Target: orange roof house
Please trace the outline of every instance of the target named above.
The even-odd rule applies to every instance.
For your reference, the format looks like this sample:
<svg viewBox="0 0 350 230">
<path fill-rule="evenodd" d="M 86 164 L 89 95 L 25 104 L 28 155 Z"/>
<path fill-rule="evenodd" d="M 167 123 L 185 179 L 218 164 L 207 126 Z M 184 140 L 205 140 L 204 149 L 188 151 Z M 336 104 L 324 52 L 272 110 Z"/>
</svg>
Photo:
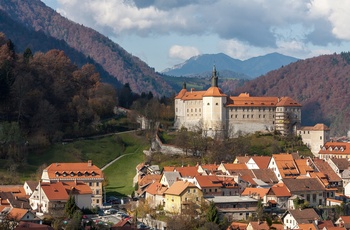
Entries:
<svg viewBox="0 0 350 230">
<path fill-rule="evenodd" d="M 311 159 L 307 158 L 308 159 L 295 159 L 295 163 L 297 166 L 298 170 L 300 174 L 301 175 L 305 175 L 310 172 L 312 172 L 315 170 L 310 166 L 311 162 Z"/>
<path fill-rule="evenodd" d="M 93 164 L 91 160 L 87 162 L 71 163 L 54 163 L 50 165 L 46 168 L 43 171 L 41 179 L 44 182 L 54 182 L 61 181 L 65 182 L 74 181 L 80 181 L 88 184 L 93 192 L 92 197 L 92 206 L 102 205 L 102 185 L 104 181 L 104 176 L 102 171 L 100 168 Z"/>
<path fill-rule="evenodd" d="M 346 142 L 326 142 L 319 152 L 318 154 L 319 154 L 320 159 L 337 158 L 350 158 L 350 143 Z"/>
<path fill-rule="evenodd" d="M 286 178 L 295 178 L 300 175 L 300 174 L 296 165 L 292 154 L 286 154 L 280 153 L 282 154 L 273 154 L 270 162 L 268 167 L 273 170 L 279 180 Z"/>
<path fill-rule="evenodd" d="M 250 196 L 256 199 L 264 199 L 264 198 L 268 192 L 269 190 L 269 188 L 245 188 L 241 195 L 244 196 Z"/>
<path fill-rule="evenodd" d="M 23 220 L 26 221 L 30 221 L 35 219 L 36 218 L 35 214 L 31 212 L 27 209 L 16 208 L 12 208 L 8 213 L 6 217 L 8 220 L 12 220 L 18 222 Z"/>
</svg>

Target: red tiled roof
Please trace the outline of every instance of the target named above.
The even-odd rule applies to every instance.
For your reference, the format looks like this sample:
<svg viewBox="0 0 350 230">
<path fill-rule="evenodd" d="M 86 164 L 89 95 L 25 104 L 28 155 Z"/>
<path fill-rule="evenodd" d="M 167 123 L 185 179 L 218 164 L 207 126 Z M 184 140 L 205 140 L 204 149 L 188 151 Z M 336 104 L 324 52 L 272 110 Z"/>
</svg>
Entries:
<svg viewBox="0 0 350 230">
<path fill-rule="evenodd" d="M 213 175 L 205 176 L 198 175 L 198 176 L 194 177 L 196 178 L 198 183 L 203 190 L 203 188 L 222 187 L 222 182 L 218 177 Z"/>
<path fill-rule="evenodd" d="M 191 188 L 197 188 L 194 184 L 186 181 L 175 181 L 172 186 L 166 191 L 165 190 L 165 194 L 181 195 L 186 189 L 190 187 Z"/>
<path fill-rule="evenodd" d="M 311 131 L 326 131 L 330 130 L 325 124 L 321 124 L 319 123 L 313 126 L 305 126 L 300 128 L 300 130 Z"/>
<path fill-rule="evenodd" d="M 92 194 L 92 191 L 90 187 L 85 183 L 77 181 L 73 182 L 74 181 L 65 181 L 67 182 L 62 182 L 63 185 L 68 192 L 68 195 L 71 191 L 74 194 L 81 194 L 79 195 L 86 194 Z"/>
<path fill-rule="evenodd" d="M 310 166 L 308 162 L 312 160 L 309 159 L 296 159 L 295 162 L 298 168 L 300 175 L 305 175 L 309 172 L 310 172 L 314 171 L 312 167 Z"/>
<path fill-rule="evenodd" d="M 258 195 L 262 198 L 268 193 L 269 189 L 267 188 L 252 188 L 248 187 L 246 188 L 245 188 L 241 195 L 244 196 L 254 195 Z"/>
<path fill-rule="evenodd" d="M 210 97 L 208 96 L 213 97 L 227 97 L 227 95 L 222 92 L 220 88 L 213 86 L 209 88 L 203 95 L 203 97 L 208 97 L 206 96 Z"/>
<path fill-rule="evenodd" d="M 275 105 L 280 107 L 281 106 L 285 107 L 286 106 L 297 107 L 301 107 L 301 105 L 294 100 L 289 97 L 282 97 L 278 100 L 280 101 Z"/>
<path fill-rule="evenodd" d="M 163 195 L 164 193 L 167 189 L 168 188 L 162 185 L 162 184 L 158 182 L 155 182 L 153 183 L 148 187 L 147 188 L 145 191 L 150 194 L 153 195 Z"/>
<path fill-rule="evenodd" d="M 62 182 L 50 183 L 48 183 L 42 182 L 40 186 L 50 201 L 57 200 L 68 200 L 69 196 Z"/>
<path fill-rule="evenodd" d="M 326 175 L 329 182 L 337 182 L 342 181 L 341 179 L 334 171 L 327 162 L 326 162 L 322 159 L 314 158 L 313 161 L 318 170 Z"/>
<path fill-rule="evenodd" d="M 21 220 L 28 211 L 27 209 L 16 208 L 12 208 L 8 214 L 8 218 L 11 219 L 13 219 L 17 221 Z"/>
<path fill-rule="evenodd" d="M 278 183 L 274 185 L 270 188 L 270 189 L 273 194 L 278 197 L 290 197 L 291 195 L 291 194 L 288 189 L 284 183 Z"/>
<path fill-rule="evenodd" d="M 140 187 L 144 186 L 144 185 L 152 183 L 158 181 L 160 181 L 162 175 L 160 174 L 148 174 L 146 175 L 140 179 L 138 183 Z"/>
<path fill-rule="evenodd" d="M 319 152 L 319 154 L 336 155 L 346 155 L 350 154 L 350 143 L 346 142 L 326 142 Z"/>
<path fill-rule="evenodd" d="M 186 166 L 184 167 L 176 167 L 175 171 L 179 172 L 182 177 L 192 177 L 192 178 L 196 176 L 197 175 L 199 175 L 197 166 Z"/>
<path fill-rule="evenodd" d="M 73 180 L 76 179 L 81 180 L 94 178 L 95 179 L 103 179 L 104 177 L 101 169 L 99 168 L 90 161 L 89 162 L 81 163 L 54 163 L 48 166 L 45 170 L 47 170 L 49 178 L 52 179 L 65 179 L 65 180 L 69 179 Z"/>
<path fill-rule="evenodd" d="M 253 156 L 252 158 L 257 165 L 258 165 L 259 169 L 267 169 L 270 162 L 271 158 L 270 156 Z"/>
<path fill-rule="evenodd" d="M 202 100 L 203 96 L 206 92 L 207 91 L 194 91 L 196 90 L 187 91 L 186 89 L 182 89 L 179 94 L 175 97 L 175 99 L 190 100 Z"/>
<path fill-rule="evenodd" d="M 230 99 L 231 103 L 228 103 L 227 106 L 232 107 L 242 107 L 247 106 L 266 107 L 273 107 L 276 105 L 278 101 L 278 97 L 252 97 L 247 93 L 241 93 L 240 95 L 235 97 L 233 96 L 230 97 Z"/>
</svg>

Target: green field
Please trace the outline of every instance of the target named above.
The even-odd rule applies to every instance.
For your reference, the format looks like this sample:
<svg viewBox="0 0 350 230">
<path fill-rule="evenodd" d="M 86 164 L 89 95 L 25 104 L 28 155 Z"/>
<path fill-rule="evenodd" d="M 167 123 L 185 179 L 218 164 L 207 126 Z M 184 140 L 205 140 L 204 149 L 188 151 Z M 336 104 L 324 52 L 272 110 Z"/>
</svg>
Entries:
<svg viewBox="0 0 350 230">
<path fill-rule="evenodd" d="M 41 153 L 33 153 L 28 156 L 28 165 L 21 170 L 23 180 L 30 179 L 29 177 L 34 173 L 42 166 L 57 162 L 86 162 L 90 159 L 96 165 L 101 168 L 114 159 L 122 155 L 126 154 L 126 155 L 107 168 L 104 172 L 107 183 L 107 192 L 110 193 L 122 195 L 130 195 L 133 190 L 132 180 L 136 173 L 135 166 L 144 160 L 143 150 L 148 148 L 149 145 L 147 141 L 143 136 L 139 136 L 132 132 L 133 133 L 116 134 L 111 136 L 94 139 L 84 140 L 80 140 L 68 143 L 62 143 L 53 145 L 50 149 Z"/>
</svg>

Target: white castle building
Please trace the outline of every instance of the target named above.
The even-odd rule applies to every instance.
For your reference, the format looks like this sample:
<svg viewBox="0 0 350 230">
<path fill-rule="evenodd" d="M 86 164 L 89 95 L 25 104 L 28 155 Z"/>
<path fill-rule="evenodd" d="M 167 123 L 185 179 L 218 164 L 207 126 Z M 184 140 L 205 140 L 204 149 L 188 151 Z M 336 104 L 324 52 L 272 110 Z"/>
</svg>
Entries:
<svg viewBox="0 0 350 230">
<path fill-rule="evenodd" d="M 176 129 L 186 128 L 190 130 L 201 130 L 203 134 L 212 137 L 233 137 L 240 134 L 251 133 L 258 131 L 277 131 L 284 135 L 296 132 L 296 128 L 301 124 L 301 105 L 289 97 L 252 97 L 247 93 L 242 93 L 238 96 L 228 96 L 222 92 L 218 85 L 218 78 L 215 66 L 212 73 L 211 86 L 207 91 L 196 91 L 192 89 L 188 92 L 185 82 L 182 89 L 175 98 L 175 123 L 174 125 Z"/>
</svg>

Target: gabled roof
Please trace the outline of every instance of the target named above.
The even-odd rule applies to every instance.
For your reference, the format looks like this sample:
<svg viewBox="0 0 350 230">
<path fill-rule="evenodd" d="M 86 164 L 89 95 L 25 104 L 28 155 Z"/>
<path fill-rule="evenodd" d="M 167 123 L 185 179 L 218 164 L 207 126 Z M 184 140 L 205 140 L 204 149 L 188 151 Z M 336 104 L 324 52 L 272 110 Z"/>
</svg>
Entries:
<svg viewBox="0 0 350 230">
<path fill-rule="evenodd" d="M 237 222 L 232 222 L 228 227 L 227 229 L 229 230 L 233 229 L 238 230 L 245 230 L 248 224 L 247 223 Z"/>
<path fill-rule="evenodd" d="M 276 105 L 276 106 L 280 107 L 284 106 L 282 107 L 301 107 L 301 105 L 297 102 L 289 97 L 281 97 Z"/>
<path fill-rule="evenodd" d="M 344 158 L 330 158 L 329 160 L 333 162 L 338 168 L 341 172 L 342 171 L 349 168 L 349 160 Z"/>
<path fill-rule="evenodd" d="M 310 178 L 318 178 L 323 184 L 325 188 L 328 187 L 329 183 L 327 176 L 324 173 L 320 172 L 311 172 L 308 174 Z"/>
<path fill-rule="evenodd" d="M 278 183 L 274 185 L 270 188 L 270 190 L 268 194 L 274 195 L 278 197 L 290 197 L 291 195 L 291 194 L 288 189 L 284 183 Z"/>
<path fill-rule="evenodd" d="M 174 166 L 164 166 L 163 168 L 163 172 L 168 172 L 173 171 L 177 168 Z"/>
<path fill-rule="evenodd" d="M 271 157 L 269 156 L 255 156 L 251 157 L 257 165 L 258 165 L 259 169 L 267 169 L 270 161 L 271 159 Z"/>
<path fill-rule="evenodd" d="M 7 217 L 10 219 L 13 219 L 17 221 L 21 220 L 25 215 L 29 212 L 28 209 L 16 208 L 12 208 L 9 212 Z"/>
<path fill-rule="evenodd" d="M 164 171 L 162 177 L 164 177 L 167 179 L 169 186 L 173 185 L 171 184 L 178 180 L 181 176 L 179 172 L 169 171 Z"/>
<path fill-rule="evenodd" d="M 253 221 L 255 222 L 250 222 L 249 225 L 251 225 L 254 230 L 269 230 L 270 228 L 267 223 L 266 221 Z"/>
<path fill-rule="evenodd" d="M 176 167 L 175 171 L 179 172 L 182 177 L 192 177 L 192 178 L 196 176 L 197 175 L 199 175 L 197 166 L 186 166 L 184 167 Z"/>
<path fill-rule="evenodd" d="M 299 171 L 300 175 L 305 175 L 309 172 L 313 172 L 314 171 L 312 167 L 310 165 L 310 161 L 312 160 L 308 159 L 295 159 L 295 164 L 296 164 Z"/>
<path fill-rule="evenodd" d="M 308 223 L 298 224 L 299 228 L 299 229 L 312 230 L 319 230 L 313 221 L 312 223 Z"/>
<path fill-rule="evenodd" d="M 155 182 L 153 183 L 146 188 L 145 192 L 146 192 L 152 195 L 163 195 L 164 193 L 168 188 L 164 186 L 160 183 L 159 182 Z"/>
<path fill-rule="evenodd" d="M 282 178 L 295 178 L 298 174 L 299 176 L 299 172 L 296 165 L 292 154 L 286 154 L 280 153 L 282 154 L 273 154 L 272 157 L 275 161 L 279 171 Z"/>
<path fill-rule="evenodd" d="M 21 221 L 18 226 L 16 226 L 15 230 L 29 230 L 27 229 L 32 230 L 53 230 L 55 229 L 50 226 L 43 224 L 32 223 L 32 222 Z"/>
<path fill-rule="evenodd" d="M 32 191 L 34 191 L 38 184 L 38 181 L 25 181 L 26 184 L 27 182 L 27 184 L 31 190 Z"/>
<path fill-rule="evenodd" d="M 312 131 L 328 131 L 330 130 L 329 127 L 324 124 L 320 123 L 317 124 L 313 126 L 305 126 L 300 128 L 299 130 Z"/>
<path fill-rule="evenodd" d="M 252 195 L 255 196 L 259 196 L 261 199 L 268 193 L 269 189 L 267 188 L 254 188 L 248 187 L 246 188 L 245 188 L 241 195 L 244 196 L 248 196 Z"/>
<path fill-rule="evenodd" d="M 326 175 L 329 182 L 339 182 L 343 180 L 334 172 L 334 171 L 327 162 L 322 159 L 314 158 L 316 159 L 313 159 L 314 164 L 320 172 L 324 173 Z"/>
<path fill-rule="evenodd" d="M 12 206 L 10 207 L 19 208 L 30 209 L 31 207 L 27 198 L 28 197 L 19 196 L 19 197 L 17 196 L 18 194 L 10 192 L 0 192 L 0 194 L 1 202 L 6 201 L 7 204 L 10 205 Z M 1 206 L 3 204 L 2 202 Z"/>
<path fill-rule="evenodd" d="M 278 178 L 277 178 L 275 173 L 271 169 L 265 168 L 267 169 L 253 169 L 251 170 L 255 178 L 260 180 L 266 183 L 270 184 L 274 184 L 278 182 Z"/>
<path fill-rule="evenodd" d="M 290 210 L 286 212 L 288 212 L 293 216 L 298 224 L 309 223 L 319 219 L 321 218 L 319 216 L 313 208 L 308 208 L 306 209 L 298 210 L 300 209 Z"/>
<path fill-rule="evenodd" d="M 246 170 L 248 169 L 246 165 L 247 164 L 241 163 L 236 164 L 230 163 L 223 163 L 224 168 L 228 171 L 241 170 L 243 169 Z"/>
<path fill-rule="evenodd" d="M 180 195 L 188 188 L 197 188 L 194 184 L 186 181 L 176 181 L 168 190 L 163 193 L 167 194 L 176 195 Z"/>
<path fill-rule="evenodd" d="M 319 229 L 323 229 L 325 226 L 328 230 L 329 227 L 334 227 L 334 225 L 332 221 L 330 220 L 323 220 L 318 222 L 318 227 Z"/>
<path fill-rule="evenodd" d="M 68 194 L 73 193 L 71 194 L 81 195 L 88 194 L 92 194 L 92 191 L 90 187 L 85 183 L 77 181 L 71 181 L 67 182 L 64 182 L 62 183 L 66 190 Z"/>
<path fill-rule="evenodd" d="M 202 189 L 205 188 L 211 188 L 215 187 L 217 188 L 219 187 L 223 187 L 222 182 L 218 177 L 213 175 L 214 176 L 203 176 L 199 175 L 195 177 L 199 185 Z"/>
<path fill-rule="evenodd" d="M 213 86 L 211 87 L 206 91 L 205 92 L 203 95 L 203 97 L 227 97 L 227 95 L 223 93 L 221 89 L 217 87 Z"/>
<path fill-rule="evenodd" d="M 153 183 L 153 182 L 158 181 L 160 180 L 162 175 L 158 174 L 148 174 L 146 175 L 140 179 L 138 183 L 139 185 L 139 187 L 141 187 L 145 185 Z"/>
<path fill-rule="evenodd" d="M 55 200 L 59 201 L 64 200 L 64 201 L 68 200 L 69 196 L 62 182 L 50 183 L 42 182 L 40 185 L 41 188 L 47 197 L 50 201 L 55 201 Z"/>
<path fill-rule="evenodd" d="M 202 100 L 203 96 L 206 92 L 207 91 L 198 91 L 194 90 L 188 91 L 186 89 L 182 89 L 179 93 L 175 98 L 175 99 L 188 100 Z"/>
<path fill-rule="evenodd" d="M 102 170 L 95 165 L 90 161 L 83 163 L 54 163 L 50 165 L 45 169 L 43 170 L 46 170 L 50 179 L 59 180 L 67 180 L 82 179 L 80 180 L 87 179 L 103 179 L 104 177 Z"/>
<path fill-rule="evenodd" d="M 247 163 L 250 159 L 252 157 L 246 156 L 237 156 L 235 160 L 235 162 L 240 163 Z"/>
<path fill-rule="evenodd" d="M 283 179 L 283 182 L 291 193 L 305 191 L 303 192 L 316 191 L 325 191 L 325 189 L 323 185 L 318 179 L 314 178 L 308 178 L 292 179 L 287 178 Z"/>
</svg>

